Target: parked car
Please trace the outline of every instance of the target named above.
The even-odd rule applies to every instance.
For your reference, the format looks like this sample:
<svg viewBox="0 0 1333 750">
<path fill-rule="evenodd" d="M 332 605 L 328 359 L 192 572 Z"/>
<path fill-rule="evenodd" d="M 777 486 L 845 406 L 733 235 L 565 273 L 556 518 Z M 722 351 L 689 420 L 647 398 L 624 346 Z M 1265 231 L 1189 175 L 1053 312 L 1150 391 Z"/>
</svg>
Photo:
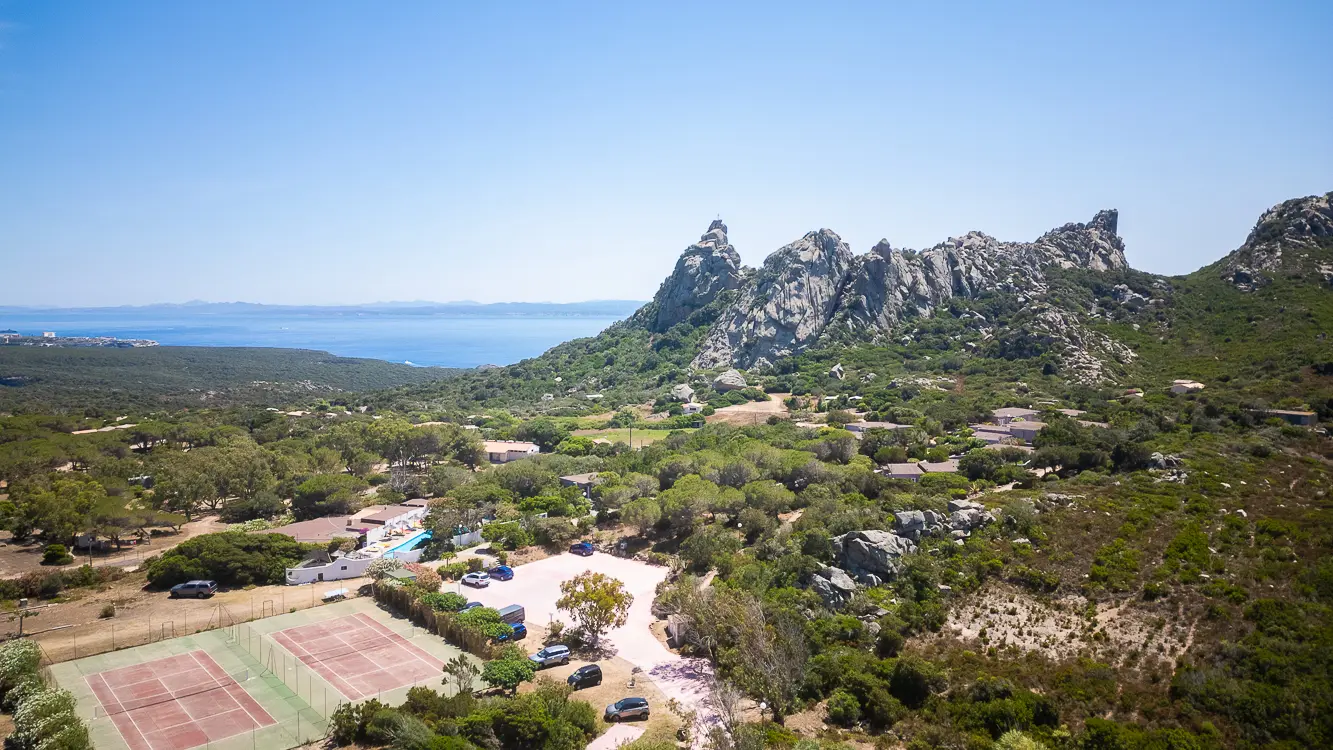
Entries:
<svg viewBox="0 0 1333 750">
<path fill-rule="evenodd" d="M 552 645 L 544 648 L 529 657 L 539 668 L 552 665 L 568 664 L 570 658 L 570 650 L 567 646 L 559 645 Z"/>
<path fill-rule="evenodd" d="M 512 625 L 526 621 L 524 608 L 520 605 L 509 605 L 499 610 L 499 612 L 502 622 Z"/>
<path fill-rule="evenodd" d="M 217 592 L 218 588 L 216 582 L 209 580 L 193 580 L 173 586 L 170 590 L 170 597 L 186 597 L 205 598 L 210 597 Z"/>
<path fill-rule="evenodd" d="M 500 642 L 504 642 L 514 640 L 520 640 L 526 638 L 527 634 L 526 626 L 522 623 L 512 624 L 512 634 L 499 636 L 495 639 Z"/>
<path fill-rule="evenodd" d="M 473 601 L 464 605 L 458 612 L 464 612 L 472 609 L 479 608 L 484 606 L 481 602 Z"/>
<path fill-rule="evenodd" d="M 460 581 L 465 585 L 481 588 L 488 587 L 490 582 L 490 576 L 485 572 L 480 571 L 465 574 Z"/>
<path fill-rule="evenodd" d="M 567 682 L 573 689 L 577 690 L 586 687 L 593 687 L 601 684 L 602 680 L 602 671 L 599 665 L 595 664 L 589 664 L 577 669 L 567 678 Z"/>
<path fill-rule="evenodd" d="M 615 722 L 633 718 L 648 719 L 650 714 L 649 704 L 645 698 L 637 697 L 629 697 L 607 706 L 604 717 L 607 722 Z"/>
<path fill-rule="evenodd" d="M 592 544 L 585 542 L 578 542 L 570 546 L 569 551 L 573 554 L 587 557 L 592 555 L 594 551 Z"/>
<path fill-rule="evenodd" d="M 492 579 L 502 581 L 512 580 L 514 577 L 514 573 L 513 569 L 506 565 L 500 565 L 490 569 L 489 574 Z"/>
</svg>

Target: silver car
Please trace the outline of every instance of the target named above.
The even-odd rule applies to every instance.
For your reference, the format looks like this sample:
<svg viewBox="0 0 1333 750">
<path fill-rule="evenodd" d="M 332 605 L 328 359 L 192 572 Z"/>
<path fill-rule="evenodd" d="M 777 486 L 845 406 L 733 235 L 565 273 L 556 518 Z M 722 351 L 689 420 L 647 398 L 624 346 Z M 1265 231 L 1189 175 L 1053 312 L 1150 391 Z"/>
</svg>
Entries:
<svg viewBox="0 0 1333 750">
<path fill-rule="evenodd" d="M 645 698 L 637 697 L 623 698 L 615 703 L 607 706 L 604 717 L 607 722 L 616 722 L 634 718 L 648 719 L 650 714 L 649 704 Z"/>
<path fill-rule="evenodd" d="M 570 660 L 570 650 L 567 646 L 559 645 L 552 645 L 544 648 L 529 657 L 530 661 L 534 662 L 538 668 L 552 665 L 567 664 Z"/>
</svg>

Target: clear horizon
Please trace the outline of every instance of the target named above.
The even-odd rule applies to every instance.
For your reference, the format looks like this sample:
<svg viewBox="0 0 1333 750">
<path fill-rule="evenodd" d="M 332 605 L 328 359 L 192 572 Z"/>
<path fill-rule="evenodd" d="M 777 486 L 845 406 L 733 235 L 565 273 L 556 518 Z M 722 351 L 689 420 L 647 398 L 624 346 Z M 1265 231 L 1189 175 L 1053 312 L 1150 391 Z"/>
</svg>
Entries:
<svg viewBox="0 0 1333 750">
<path fill-rule="evenodd" d="M 16 3 L 0 0 L 0 265 L 10 279 L 3 304 L 44 308 L 107 307 L 202 299 L 285 305 L 365 305 L 388 299 L 464 299 L 482 302 L 649 300 L 685 248 L 720 214 L 747 266 L 817 228 L 829 227 L 862 254 L 880 239 L 917 250 L 976 229 L 1004 240 L 1031 240 L 1052 228 L 1116 207 L 1131 266 L 1170 275 L 1192 272 L 1238 247 L 1262 211 L 1284 200 L 1333 190 L 1333 100 L 1317 94 L 1333 3 L 1130 3 L 1110 9 L 1037 2 L 956 7 L 854 3 L 825 8 L 783 3 L 675 4 L 668 8 L 569 3 L 468 7 L 421 3 L 366 5 Z"/>
</svg>

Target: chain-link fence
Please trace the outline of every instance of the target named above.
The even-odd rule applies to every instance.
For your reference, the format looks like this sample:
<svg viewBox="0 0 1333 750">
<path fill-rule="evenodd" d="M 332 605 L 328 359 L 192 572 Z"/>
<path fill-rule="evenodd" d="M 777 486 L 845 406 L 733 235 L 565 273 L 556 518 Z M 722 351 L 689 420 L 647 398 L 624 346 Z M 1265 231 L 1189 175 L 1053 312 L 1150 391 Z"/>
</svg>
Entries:
<svg viewBox="0 0 1333 750">
<path fill-rule="evenodd" d="M 25 616 L 19 612 L 3 623 L 0 641 L 21 632 L 41 645 L 48 663 L 62 662 L 226 627 L 280 614 L 323 606 L 331 602 L 358 597 L 358 589 L 346 587 L 346 582 L 331 582 L 283 589 L 238 601 L 233 595 L 227 603 L 217 603 L 206 609 L 190 607 L 194 602 L 170 600 L 162 593 L 163 601 L 142 614 L 131 615 L 127 609 L 116 610 L 113 614 L 83 623 L 44 628 L 41 614 L 55 609 L 49 604 L 33 610 L 39 614 Z M 77 607 L 76 601 L 54 607 Z"/>
</svg>

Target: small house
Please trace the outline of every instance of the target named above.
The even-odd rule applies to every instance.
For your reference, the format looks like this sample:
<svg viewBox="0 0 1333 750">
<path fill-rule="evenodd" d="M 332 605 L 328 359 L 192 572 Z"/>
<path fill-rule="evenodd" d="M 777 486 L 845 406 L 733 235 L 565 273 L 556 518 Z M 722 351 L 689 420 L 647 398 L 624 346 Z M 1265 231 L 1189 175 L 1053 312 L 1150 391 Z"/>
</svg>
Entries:
<svg viewBox="0 0 1333 750">
<path fill-rule="evenodd" d="M 1268 417 L 1276 417 L 1282 419 L 1292 425 L 1312 427 L 1317 423 L 1317 414 L 1312 411 L 1277 409 L 1267 409 L 1265 410 L 1257 410 L 1258 414 Z"/>
<path fill-rule="evenodd" d="M 940 462 L 923 461 L 917 464 L 924 473 L 957 473 L 959 466 L 959 462 L 955 459 L 948 459 Z"/>
<path fill-rule="evenodd" d="M 1170 391 L 1174 394 L 1190 394 L 1199 392 L 1205 389 L 1205 385 L 1195 381 L 1178 379 L 1173 381 Z"/>
<path fill-rule="evenodd" d="M 1009 434 L 1014 437 L 1028 443 L 1033 442 L 1040 431 L 1046 427 L 1045 423 L 1030 421 L 1022 421 L 1009 423 Z"/>
<path fill-rule="evenodd" d="M 704 405 L 699 403 L 691 402 L 682 405 L 683 413 L 687 415 L 699 414 L 703 410 Z"/>
<path fill-rule="evenodd" d="M 1039 412 L 1033 409 L 1016 407 L 1006 407 L 997 409 L 992 412 L 992 417 L 997 425 L 1005 425 L 1014 421 L 1031 419 L 1037 416 Z"/>
<path fill-rule="evenodd" d="M 571 486 L 579 488 L 583 493 L 585 497 L 589 497 L 591 492 L 592 488 L 600 482 L 597 472 L 588 472 L 590 473 L 562 476 L 559 479 L 561 486 Z"/>
<path fill-rule="evenodd" d="M 493 464 L 500 463 L 505 463 L 538 454 L 541 450 L 535 443 L 519 441 L 499 440 L 485 440 L 483 442 L 488 461 Z"/>
<path fill-rule="evenodd" d="M 892 479 L 901 479 L 911 481 L 918 481 L 924 472 L 919 463 L 890 463 L 883 468 L 882 473 L 886 476 Z"/>
</svg>

